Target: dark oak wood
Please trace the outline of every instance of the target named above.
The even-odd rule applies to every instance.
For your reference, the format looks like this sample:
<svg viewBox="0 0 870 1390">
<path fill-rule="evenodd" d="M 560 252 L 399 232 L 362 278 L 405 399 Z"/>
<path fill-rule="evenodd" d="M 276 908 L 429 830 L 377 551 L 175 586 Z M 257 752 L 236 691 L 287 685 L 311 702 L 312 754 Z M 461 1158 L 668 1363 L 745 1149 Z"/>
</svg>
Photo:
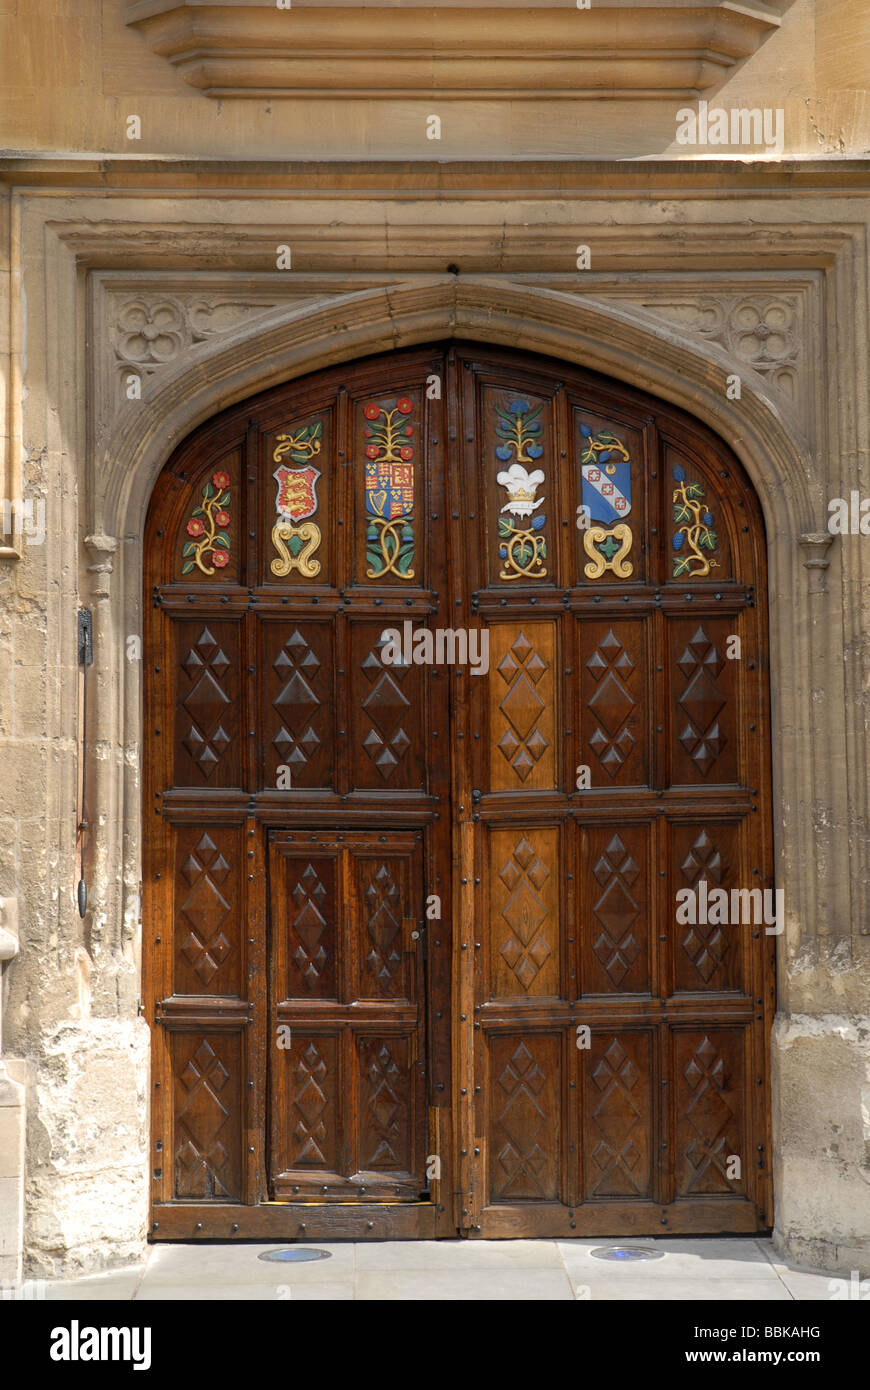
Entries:
<svg viewBox="0 0 870 1390">
<path fill-rule="evenodd" d="M 679 888 L 773 888 L 764 530 L 757 498 L 727 446 L 686 415 L 615 382 L 531 355 L 461 343 L 402 351 L 306 377 L 221 413 L 180 445 L 155 486 L 146 535 L 143 953 L 146 1009 L 153 1024 L 153 1235 L 156 1239 L 584 1235 L 765 1230 L 771 1223 L 768 1042 L 773 1010 L 773 940 L 760 925 L 677 924 Z M 629 573 L 620 573 L 575 524 L 591 445 L 631 471 Z M 381 634 L 406 622 L 421 628 L 488 632 L 490 673 L 475 677 L 467 665 L 389 664 Z M 675 544 L 674 495 L 684 485 L 703 501 L 716 540 L 692 562 L 690 536 Z M 545 474 L 523 515 L 503 480 L 516 462 Z M 289 531 L 275 534 L 278 467 L 297 470 L 285 481 Z M 370 469 L 380 521 L 366 507 L 366 464 Z"/>
</svg>

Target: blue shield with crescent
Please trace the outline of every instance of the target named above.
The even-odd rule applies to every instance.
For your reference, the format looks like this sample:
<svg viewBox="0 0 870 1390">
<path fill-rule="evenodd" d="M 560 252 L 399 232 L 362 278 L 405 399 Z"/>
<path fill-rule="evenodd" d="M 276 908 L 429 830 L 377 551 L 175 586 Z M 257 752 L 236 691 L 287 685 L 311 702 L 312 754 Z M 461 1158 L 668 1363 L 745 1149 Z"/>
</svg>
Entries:
<svg viewBox="0 0 870 1390">
<path fill-rule="evenodd" d="M 628 462 L 603 462 L 600 457 L 596 462 L 582 465 L 582 503 L 588 510 L 591 521 L 608 526 L 625 519 L 631 510 L 631 468 Z"/>
</svg>

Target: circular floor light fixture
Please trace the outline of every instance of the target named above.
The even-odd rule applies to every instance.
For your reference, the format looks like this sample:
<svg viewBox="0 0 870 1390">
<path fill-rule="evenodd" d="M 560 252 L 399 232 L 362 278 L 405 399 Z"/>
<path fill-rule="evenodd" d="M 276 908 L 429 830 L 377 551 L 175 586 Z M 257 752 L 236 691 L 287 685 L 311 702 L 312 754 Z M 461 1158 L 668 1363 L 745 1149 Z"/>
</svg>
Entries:
<svg viewBox="0 0 870 1390">
<path fill-rule="evenodd" d="M 665 1252 L 643 1247 L 624 1245 L 614 1245 L 606 1247 L 599 1247 L 590 1252 L 591 1256 L 600 1260 L 626 1262 L 658 1259 L 663 1257 Z"/>
<path fill-rule="evenodd" d="M 294 1263 L 309 1262 L 331 1257 L 331 1252 L 320 1249 L 305 1247 L 294 1247 L 267 1251 L 259 1254 L 258 1259 L 269 1262 Z"/>
</svg>

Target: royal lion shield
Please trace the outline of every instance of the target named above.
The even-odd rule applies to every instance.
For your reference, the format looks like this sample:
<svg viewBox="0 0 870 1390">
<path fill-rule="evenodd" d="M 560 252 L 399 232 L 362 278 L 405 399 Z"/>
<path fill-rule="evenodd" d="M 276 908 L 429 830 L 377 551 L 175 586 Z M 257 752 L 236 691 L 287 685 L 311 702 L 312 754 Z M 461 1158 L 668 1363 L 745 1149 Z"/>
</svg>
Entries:
<svg viewBox="0 0 870 1390">
<path fill-rule="evenodd" d="M 280 516 L 292 522 L 297 523 L 312 516 L 317 508 L 316 485 L 321 475 L 320 471 L 311 466 L 293 469 L 282 466 L 273 473 L 278 485 L 278 491 L 276 501 L 276 510 Z"/>
</svg>

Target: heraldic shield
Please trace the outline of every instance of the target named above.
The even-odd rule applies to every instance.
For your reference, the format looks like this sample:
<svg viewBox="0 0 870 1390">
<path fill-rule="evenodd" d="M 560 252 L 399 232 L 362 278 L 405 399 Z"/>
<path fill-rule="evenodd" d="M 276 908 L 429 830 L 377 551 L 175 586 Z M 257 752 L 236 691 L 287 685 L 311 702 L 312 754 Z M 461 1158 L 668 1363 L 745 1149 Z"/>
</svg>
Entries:
<svg viewBox="0 0 870 1390">
<path fill-rule="evenodd" d="M 595 434 L 589 425 L 581 425 L 580 429 L 583 440 L 581 451 L 582 504 L 586 515 L 586 527 L 583 538 L 584 547 L 591 561 L 584 567 L 587 579 L 597 579 L 609 571 L 619 578 L 627 578 L 633 573 L 633 566 L 627 558 L 632 546 L 632 533 L 625 520 L 631 510 L 631 463 L 628 451 L 620 440 L 607 430 Z"/>
<path fill-rule="evenodd" d="M 276 509 L 278 517 L 272 531 L 272 540 L 279 557 L 271 562 L 272 573 L 278 577 L 286 577 L 295 570 L 304 578 L 314 578 L 321 570 L 320 560 L 311 558 L 321 543 L 320 527 L 308 519 L 314 515 L 318 505 L 316 488 L 322 472 L 304 460 L 321 451 L 322 422 L 318 421 L 291 434 L 278 435 L 273 461 L 277 463 L 285 452 L 303 466 L 290 468 L 282 464 L 272 473 L 277 484 Z"/>
</svg>

